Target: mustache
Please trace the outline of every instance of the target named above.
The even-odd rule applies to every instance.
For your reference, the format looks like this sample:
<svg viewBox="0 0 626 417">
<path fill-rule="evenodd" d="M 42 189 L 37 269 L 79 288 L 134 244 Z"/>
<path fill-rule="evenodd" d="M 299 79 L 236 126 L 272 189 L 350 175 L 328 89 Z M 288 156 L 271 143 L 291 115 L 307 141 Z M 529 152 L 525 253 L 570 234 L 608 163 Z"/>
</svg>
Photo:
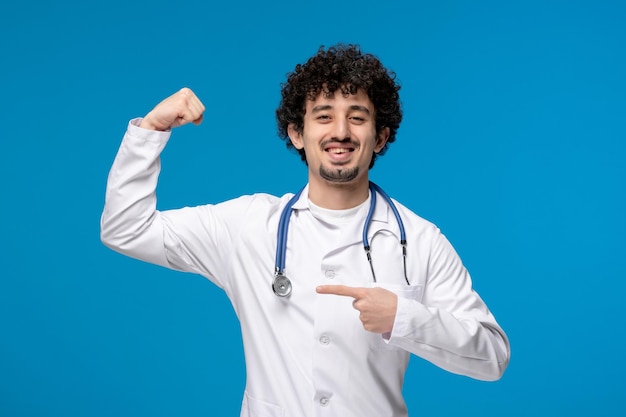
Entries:
<svg viewBox="0 0 626 417">
<path fill-rule="evenodd" d="M 360 145 L 359 144 L 358 142 L 349 138 L 340 139 L 336 138 L 332 138 L 321 142 L 320 146 L 323 150 L 324 149 L 330 144 L 337 143 L 343 144 L 347 144 L 348 143 L 352 145 L 356 148 Z"/>
</svg>

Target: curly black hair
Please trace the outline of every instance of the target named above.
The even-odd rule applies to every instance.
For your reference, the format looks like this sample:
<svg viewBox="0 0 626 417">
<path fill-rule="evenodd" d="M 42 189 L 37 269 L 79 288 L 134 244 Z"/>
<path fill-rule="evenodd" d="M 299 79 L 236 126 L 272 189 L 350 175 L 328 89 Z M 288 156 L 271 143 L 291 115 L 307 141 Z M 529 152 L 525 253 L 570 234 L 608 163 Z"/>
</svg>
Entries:
<svg viewBox="0 0 626 417">
<path fill-rule="evenodd" d="M 389 137 L 385 145 L 378 155 L 384 155 L 389 144 L 395 141 L 396 133 L 402 119 L 402 111 L 398 93 L 400 87 L 396 80 L 396 74 L 386 69 L 375 55 L 362 53 L 359 46 L 350 44 L 339 44 L 326 49 L 321 45 L 317 53 L 304 64 L 298 64 L 293 72 L 288 74 L 287 81 L 281 85 L 281 101 L 276 111 L 277 124 L 279 137 L 286 142 L 287 148 L 295 149 L 288 136 L 288 127 L 291 123 L 299 133 L 303 131 L 306 100 L 315 100 L 321 92 L 329 98 L 339 89 L 343 95 L 354 94 L 359 90 L 365 91 L 375 108 L 376 122 L 376 132 L 380 133 L 384 128 L 389 128 Z M 304 149 L 298 150 L 302 160 L 306 163 L 306 157 Z M 373 153 L 370 169 L 374 164 L 377 154 Z"/>
</svg>

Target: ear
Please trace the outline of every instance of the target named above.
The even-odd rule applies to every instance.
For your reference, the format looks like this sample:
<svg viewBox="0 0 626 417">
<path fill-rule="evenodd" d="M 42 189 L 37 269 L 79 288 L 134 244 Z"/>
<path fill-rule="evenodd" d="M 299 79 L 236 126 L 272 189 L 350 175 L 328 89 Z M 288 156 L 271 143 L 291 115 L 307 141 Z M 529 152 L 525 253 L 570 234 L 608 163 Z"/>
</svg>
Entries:
<svg viewBox="0 0 626 417">
<path fill-rule="evenodd" d="M 290 138 L 291 142 L 295 148 L 299 150 L 303 148 L 304 146 L 302 138 L 302 134 L 296 129 L 294 124 L 290 123 L 288 126 L 288 134 Z"/>
<path fill-rule="evenodd" d="M 374 152 L 376 153 L 380 152 L 386 144 L 390 134 L 390 130 L 388 127 L 384 127 L 377 135 L 376 142 L 376 147 L 375 145 Z"/>
</svg>

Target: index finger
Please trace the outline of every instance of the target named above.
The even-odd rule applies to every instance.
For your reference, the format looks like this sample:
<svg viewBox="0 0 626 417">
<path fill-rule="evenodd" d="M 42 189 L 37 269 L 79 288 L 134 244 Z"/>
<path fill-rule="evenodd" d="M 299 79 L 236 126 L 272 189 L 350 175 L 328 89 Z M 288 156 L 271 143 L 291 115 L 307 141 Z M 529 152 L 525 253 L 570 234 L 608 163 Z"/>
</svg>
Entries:
<svg viewBox="0 0 626 417">
<path fill-rule="evenodd" d="M 342 285 L 322 285 L 316 287 L 316 292 L 320 294 L 328 294 L 335 295 L 352 297 L 356 299 L 364 297 L 365 288 L 357 287 L 353 287 Z"/>
</svg>

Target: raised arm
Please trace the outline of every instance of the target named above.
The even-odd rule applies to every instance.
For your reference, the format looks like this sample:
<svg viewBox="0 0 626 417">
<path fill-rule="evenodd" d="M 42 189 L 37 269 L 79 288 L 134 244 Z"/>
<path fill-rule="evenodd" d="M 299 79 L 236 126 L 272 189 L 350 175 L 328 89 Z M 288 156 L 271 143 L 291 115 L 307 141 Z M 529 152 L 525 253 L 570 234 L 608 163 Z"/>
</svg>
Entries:
<svg viewBox="0 0 626 417">
<path fill-rule="evenodd" d="M 156 189 L 160 166 L 159 156 L 169 139 L 170 129 L 190 123 L 198 124 L 202 121 L 204 106 L 194 93 L 188 88 L 184 88 L 161 102 L 142 119 L 136 119 L 130 122 L 126 133 L 116 156 L 108 177 L 104 208 L 101 220 L 101 239 L 104 244 L 114 250 L 129 256 L 153 263 L 170 267 L 165 255 L 163 225 L 160 214 L 156 209 Z"/>
</svg>

